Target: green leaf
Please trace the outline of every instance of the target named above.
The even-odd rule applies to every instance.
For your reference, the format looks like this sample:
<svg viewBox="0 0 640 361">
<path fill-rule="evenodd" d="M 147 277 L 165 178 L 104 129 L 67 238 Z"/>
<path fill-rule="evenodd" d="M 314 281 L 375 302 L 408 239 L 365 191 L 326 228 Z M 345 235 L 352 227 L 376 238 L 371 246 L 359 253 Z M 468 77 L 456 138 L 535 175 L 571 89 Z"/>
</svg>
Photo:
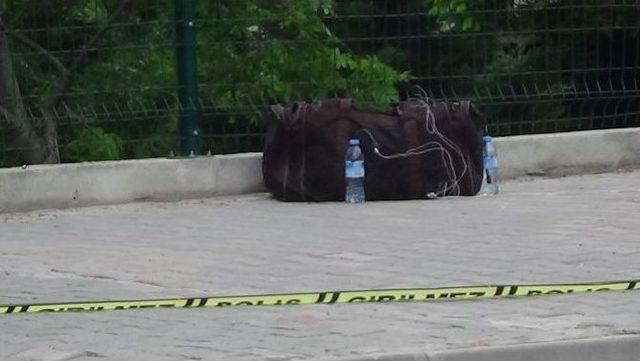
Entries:
<svg viewBox="0 0 640 361">
<path fill-rule="evenodd" d="M 105 23 L 108 18 L 108 10 L 101 1 L 95 0 L 97 1 L 87 1 L 81 2 L 72 6 L 71 11 L 71 17 L 78 21 L 89 23 Z"/>
<path fill-rule="evenodd" d="M 474 21 L 472 17 L 469 16 L 464 18 L 462 28 L 465 31 L 470 30 L 472 29 L 474 25 Z"/>
</svg>

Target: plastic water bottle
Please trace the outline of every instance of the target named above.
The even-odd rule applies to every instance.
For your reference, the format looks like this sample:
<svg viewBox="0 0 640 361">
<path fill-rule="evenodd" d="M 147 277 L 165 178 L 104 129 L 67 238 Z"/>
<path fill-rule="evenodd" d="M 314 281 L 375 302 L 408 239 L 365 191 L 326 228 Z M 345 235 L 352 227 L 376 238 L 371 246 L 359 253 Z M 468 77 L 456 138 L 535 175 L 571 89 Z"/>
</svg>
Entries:
<svg viewBox="0 0 640 361">
<path fill-rule="evenodd" d="M 498 159 L 495 144 L 491 136 L 484 136 L 483 138 L 484 168 L 483 181 L 481 186 L 480 195 L 486 196 L 489 195 L 495 195 L 499 193 L 498 176 Z"/>
<path fill-rule="evenodd" d="M 345 160 L 345 172 L 346 188 L 345 201 L 348 203 L 365 203 L 364 180 L 365 175 L 364 162 L 364 157 L 360 148 L 358 139 L 349 139 L 349 147 L 346 153 Z"/>
</svg>

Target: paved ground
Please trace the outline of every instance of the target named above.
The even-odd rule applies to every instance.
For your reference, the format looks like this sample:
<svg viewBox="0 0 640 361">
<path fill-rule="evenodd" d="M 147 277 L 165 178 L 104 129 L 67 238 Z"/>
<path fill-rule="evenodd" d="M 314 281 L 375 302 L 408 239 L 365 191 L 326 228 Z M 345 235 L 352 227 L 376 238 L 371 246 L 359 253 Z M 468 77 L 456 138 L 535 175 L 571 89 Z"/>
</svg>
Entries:
<svg viewBox="0 0 640 361">
<path fill-rule="evenodd" d="M 358 206 L 342 204 L 283 204 L 262 195 L 169 203 L 147 203 L 19 214 L 0 214 L 0 303 L 232 294 L 368 288 L 385 288 L 498 283 L 571 282 L 640 278 L 640 172 L 505 183 L 500 197 L 375 203 Z M 71 314 L 0 315 L 0 360 L 189 360 L 289 360 L 344 357 L 413 350 L 437 350 L 640 333 L 640 293 L 630 292 L 535 298 L 427 303 L 336 305 L 220 309 L 156 310 Z"/>
</svg>

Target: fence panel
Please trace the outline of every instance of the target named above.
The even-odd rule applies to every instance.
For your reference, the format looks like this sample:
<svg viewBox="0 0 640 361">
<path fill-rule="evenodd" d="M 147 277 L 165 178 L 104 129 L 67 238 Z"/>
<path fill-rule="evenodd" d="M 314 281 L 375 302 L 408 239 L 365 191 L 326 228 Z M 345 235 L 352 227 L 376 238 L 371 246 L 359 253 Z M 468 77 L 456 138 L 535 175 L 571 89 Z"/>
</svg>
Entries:
<svg viewBox="0 0 640 361">
<path fill-rule="evenodd" d="M 271 103 L 339 96 L 351 97 L 364 106 L 384 109 L 391 102 L 417 96 L 443 100 L 473 99 L 485 114 L 490 134 L 505 135 L 640 126 L 640 3 L 636 0 L 580 1 L 476 0 L 333 0 L 219 0 L 215 1 L 179 0 L 99 0 L 81 1 L 39 0 L 0 1 L 0 166 L 47 162 L 156 157 L 180 152 L 179 115 L 192 106 L 196 111 L 201 139 L 200 152 L 225 153 L 260 150 Z M 175 50 L 184 48 L 176 34 L 175 6 L 179 2 L 193 2 L 195 9 L 197 96 L 196 104 L 180 104 Z"/>
</svg>

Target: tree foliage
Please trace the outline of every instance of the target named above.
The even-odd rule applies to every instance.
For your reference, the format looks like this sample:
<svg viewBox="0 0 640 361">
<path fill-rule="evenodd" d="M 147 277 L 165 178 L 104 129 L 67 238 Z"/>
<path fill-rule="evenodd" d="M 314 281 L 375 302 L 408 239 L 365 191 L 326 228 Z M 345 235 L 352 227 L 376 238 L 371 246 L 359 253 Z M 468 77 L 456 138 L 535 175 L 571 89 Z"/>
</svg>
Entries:
<svg viewBox="0 0 640 361">
<path fill-rule="evenodd" d="M 481 102 L 536 97 L 537 101 L 485 108 L 488 119 L 524 119 L 549 121 L 561 126 L 555 130 L 575 129 L 572 120 L 583 105 L 565 100 L 566 94 L 579 92 L 579 88 L 597 89 L 612 77 L 602 62 L 612 67 L 637 67 L 638 49 L 637 12 L 630 12 L 626 6 L 607 6 L 595 1 L 578 4 L 556 0 L 405 0 L 397 1 L 343 0 L 195 0 L 200 119 L 208 149 L 226 151 L 213 136 L 246 128 L 258 134 L 261 112 L 273 103 L 338 96 L 349 97 L 366 106 L 380 108 L 411 94 L 413 85 L 419 85 L 436 98 L 474 98 Z M 175 147 L 177 123 L 174 0 L 0 0 L 0 165 L 164 156 Z M 633 86 L 624 72 L 611 89 L 627 89 Z M 616 107 L 630 109 L 628 99 L 621 99 Z M 628 60 L 613 59 L 614 47 Z M 607 44 L 610 52 L 596 47 L 592 44 Z M 588 72 L 575 69 L 596 69 Z"/>
<path fill-rule="evenodd" d="M 29 0 L 25 1 L 2 1 L 0 10 L 8 25 L 9 51 L 15 69 L 15 82 L 22 91 L 25 113 L 38 113 L 32 117 L 16 113 L 19 124 L 13 124 L 13 131 L 32 126 L 36 140 L 28 141 L 15 152 L 15 159 L 26 162 L 58 161 L 60 149 L 48 149 L 56 157 L 30 156 L 20 149 L 35 148 L 48 137 L 60 140 L 64 160 L 96 159 L 89 151 L 84 159 L 79 152 L 82 143 L 108 138 L 97 136 L 98 128 L 110 133 L 108 143 L 116 136 L 124 146 L 123 152 L 107 152 L 109 156 L 144 157 L 168 154 L 174 141 L 176 121 L 173 1 L 94 0 L 90 1 Z M 363 104 L 380 107 L 398 99 L 397 85 L 407 80 L 407 73 L 394 69 L 373 55 L 355 56 L 348 51 L 322 20 L 334 12 L 334 2 L 329 0 L 296 1 L 235 0 L 231 1 L 197 1 L 198 58 L 200 94 L 204 103 L 217 109 L 235 109 L 248 106 L 256 108 L 278 101 L 291 101 L 303 98 L 318 99 L 338 95 L 350 97 Z M 224 119 L 208 119 L 217 122 L 257 122 L 256 112 L 247 117 L 228 116 Z M 44 120 L 52 121 L 52 130 L 46 134 L 41 128 Z M 94 130 L 87 134 L 86 126 Z"/>
</svg>

